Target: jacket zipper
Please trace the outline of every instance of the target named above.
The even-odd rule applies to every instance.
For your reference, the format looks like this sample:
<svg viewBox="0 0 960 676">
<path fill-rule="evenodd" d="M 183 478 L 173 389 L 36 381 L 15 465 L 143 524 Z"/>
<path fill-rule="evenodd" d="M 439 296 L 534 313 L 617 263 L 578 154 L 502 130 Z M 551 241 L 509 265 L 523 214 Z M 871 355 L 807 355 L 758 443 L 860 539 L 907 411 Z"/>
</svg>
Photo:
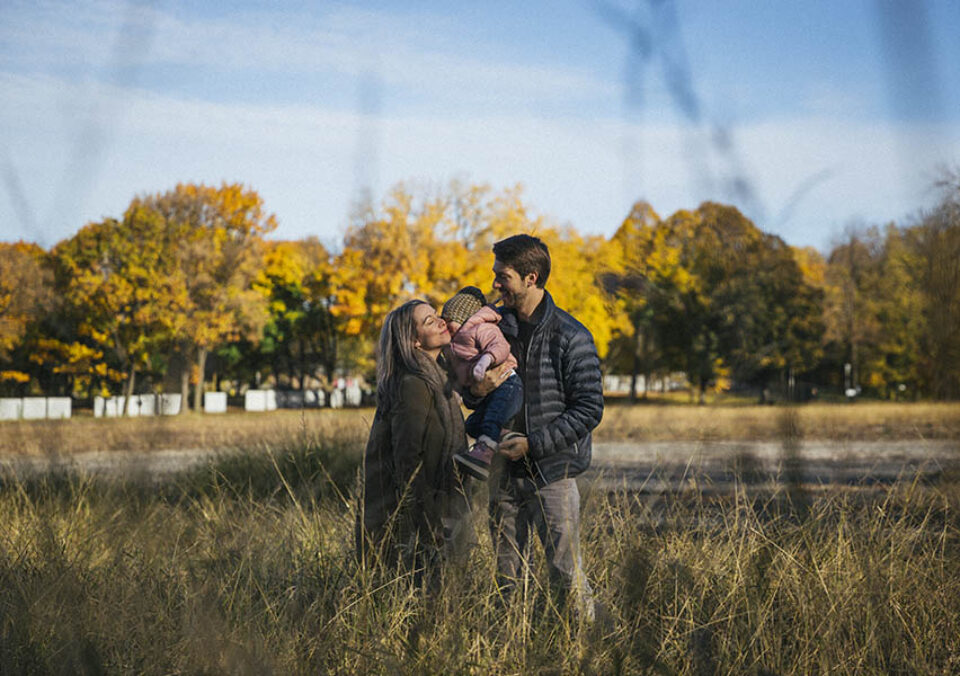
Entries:
<svg viewBox="0 0 960 676">
<path fill-rule="evenodd" d="M 546 310 L 543 317 L 531 336 L 530 341 L 526 347 L 524 357 L 524 372 L 526 376 L 529 376 L 529 355 L 532 344 L 537 337 L 542 331 L 544 325 L 548 319 Z M 546 479 L 541 470 L 537 461 L 528 455 L 530 462 L 533 467 L 540 482 L 546 485 Z M 528 407 L 524 401 L 524 409 L 525 429 L 529 440 L 530 430 Z M 524 400 L 527 396 L 526 386 L 524 388 Z M 527 377 L 525 383 L 529 381 L 529 377 Z M 529 455 L 529 442 L 528 440 L 528 453 Z"/>
</svg>

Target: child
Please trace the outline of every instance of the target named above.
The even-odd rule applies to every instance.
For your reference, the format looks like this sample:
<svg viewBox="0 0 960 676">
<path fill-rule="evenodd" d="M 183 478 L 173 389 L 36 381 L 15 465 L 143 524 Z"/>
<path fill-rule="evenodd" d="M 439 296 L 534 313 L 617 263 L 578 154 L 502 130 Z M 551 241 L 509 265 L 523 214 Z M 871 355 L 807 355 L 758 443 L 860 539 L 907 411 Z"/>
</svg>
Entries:
<svg viewBox="0 0 960 676">
<path fill-rule="evenodd" d="M 441 316 L 446 322 L 451 335 L 451 343 L 446 349 L 446 356 L 451 361 L 457 385 L 461 391 L 469 389 L 470 385 L 483 379 L 488 368 L 506 362 L 511 369 L 516 369 L 517 361 L 511 354 L 509 344 L 498 327 L 501 316 L 492 306 L 487 304 L 483 293 L 476 287 L 469 286 L 462 289 L 443 306 Z M 509 376 L 482 400 L 466 421 L 466 432 L 477 441 L 468 451 L 455 455 L 454 459 L 469 474 L 481 480 L 488 479 L 490 464 L 499 445 L 501 430 L 520 410 L 523 400 L 522 382 L 516 372 L 512 370 Z"/>
</svg>

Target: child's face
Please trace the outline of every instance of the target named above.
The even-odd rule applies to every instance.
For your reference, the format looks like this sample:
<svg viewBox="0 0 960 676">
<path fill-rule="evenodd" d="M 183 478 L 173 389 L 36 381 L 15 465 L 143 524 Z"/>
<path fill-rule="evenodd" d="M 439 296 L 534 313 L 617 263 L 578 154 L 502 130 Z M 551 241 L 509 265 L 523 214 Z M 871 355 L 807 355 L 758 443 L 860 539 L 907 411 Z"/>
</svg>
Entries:
<svg viewBox="0 0 960 676">
<path fill-rule="evenodd" d="M 451 336 L 455 335 L 459 330 L 461 328 L 462 324 L 456 321 L 446 320 L 446 324 L 448 329 Z"/>
</svg>

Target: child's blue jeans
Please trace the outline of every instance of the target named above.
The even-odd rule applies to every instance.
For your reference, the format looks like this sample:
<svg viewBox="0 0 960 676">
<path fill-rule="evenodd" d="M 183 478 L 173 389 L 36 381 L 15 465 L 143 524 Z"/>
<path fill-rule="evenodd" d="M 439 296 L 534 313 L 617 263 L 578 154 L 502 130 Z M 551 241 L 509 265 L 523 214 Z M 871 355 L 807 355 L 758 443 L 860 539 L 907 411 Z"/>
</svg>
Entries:
<svg viewBox="0 0 960 676">
<path fill-rule="evenodd" d="M 484 435 L 495 441 L 499 441 L 501 430 L 521 409 L 523 402 L 523 386 L 520 378 L 515 372 L 495 389 L 482 399 L 477 407 L 468 417 L 465 422 L 465 427 L 467 434 L 476 439 Z"/>
</svg>

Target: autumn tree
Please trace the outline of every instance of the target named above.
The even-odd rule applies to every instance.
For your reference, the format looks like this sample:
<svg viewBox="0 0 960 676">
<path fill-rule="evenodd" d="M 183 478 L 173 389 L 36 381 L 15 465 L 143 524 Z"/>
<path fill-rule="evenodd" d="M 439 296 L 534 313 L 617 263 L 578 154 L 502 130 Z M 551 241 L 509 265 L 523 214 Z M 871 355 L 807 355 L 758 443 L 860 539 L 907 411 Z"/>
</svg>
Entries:
<svg viewBox="0 0 960 676">
<path fill-rule="evenodd" d="M 334 291 L 331 285 L 332 263 L 327 249 L 314 237 L 297 241 L 266 242 L 264 264 L 255 283 L 267 296 L 269 317 L 257 342 L 245 338 L 232 342 L 218 350 L 218 357 L 229 364 L 231 369 L 240 372 L 241 379 L 254 380 L 257 373 L 269 370 L 278 384 L 284 381 L 303 389 L 307 380 L 322 371 L 328 383 L 332 380 L 339 362 L 343 325 L 331 312 Z"/>
<path fill-rule="evenodd" d="M 41 319 L 51 306 L 52 273 L 45 260 L 46 254 L 39 246 L 21 241 L 16 243 L 0 243 L 0 388 L 7 384 L 15 387 L 24 385 L 31 379 L 20 359 L 15 364 L 12 359 L 17 348 L 21 345 L 29 326 Z"/>
<path fill-rule="evenodd" d="M 148 366 L 152 354 L 182 326 L 178 311 L 183 300 L 182 291 L 183 285 L 170 257 L 161 221 L 157 214 L 139 204 L 133 204 L 120 221 L 110 219 L 87 225 L 71 238 L 58 244 L 52 253 L 56 268 L 57 289 L 65 306 L 64 315 L 72 320 L 79 343 L 48 344 L 49 348 L 67 362 L 83 362 L 105 351 L 110 351 L 126 379 L 124 391 L 126 403 L 134 392 L 137 372 Z M 112 377 L 112 370 L 109 362 L 90 366 L 96 376 Z"/>
<path fill-rule="evenodd" d="M 178 184 L 172 191 L 135 199 L 131 208 L 142 208 L 154 212 L 162 221 L 163 237 L 183 291 L 177 295 L 179 322 L 172 337 L 186 365 L 181 374 L 181 389 L 185 410 L 188 397 L 191 371 L 195 372 L 194 410 L 201 410 L 207 354 L 219 345 L 243 335 L 256 340 L 267 320 L 267 299 L 263 290 L 254 285 L 263 262 L 263 236 L 276 228 L 275 216 L 264 211 L 261 197 L 254 191 L 237 184 L 224 184 L 220 188 L 190 184 Z"/>
<path fill-rule="evenodd" d="M 613 238 L 619 250 L 619 270 L 605 276 L 607 290 L 617 293 L 635 336 L 634 359 L 637 366 L 655 345 L 664 364 L 686 373 L 689 381 L 698 389 L 701 403 L 709 385 L 729 376 L 741 384 L 761 385 L 774 374 L 809 369 L 816 359 L 820 334 L 820 291 L 805 282 L 791 250 L 779 238 L 762 232 L 733 207 L 706 202 L 695 211 L 681 210 L 662 221 L 645 202 L 636 204 Z"/>
<path fill-rule="evenodd" d="M 529 231 L 537 226 L 529 221 L 517 188 L 494 195 L 487 186 L 468 186 L 455 181 L 444 188 L 416 192 L 404 183 L 396 185 L 379 206 L 367 204 L 357 209 L 345 236 L 342 250 L 337 254 L 329 283 L 334 299 L 331 310 L 335 317 L 343 320 L 346 336 L 361 338 L 370 348 L 386 314 L 404 298 L 421 297 L 438 306 L 463 285 L 472 284 L 489 291 L 492 279 L 490 247 L 499 233 Z"/>
<path fill-rule="evenodd" d="M 917 258 L 917 274 L 922 300 L 920 306 L 926 328 L 921 339 L 922 368 L 932 395 L 944 399 L 960 399 L 960 300 L 960 173 L 947 173 L 939 185 L 945 190 L 941 203 L 924 217 L 912 234 Z"/>
<path fill-rule="evenodd" d="M 649 203 L 641 201 L 634 204 L 629 214 L 608 243 L 600 268 L 600 284 L 613 301 L 609 310 L 613 320 L 611 328 L 614 341 L 610 356 L 631 372 L 630 401 L 635 401 L 639 375 L 644 375 L 644 398 L 646 398 L 652 373 L 660 364 L 658 356 L 658 339 L 654 326 L 654 301 L 650 296 L 655 290 L 651 267 L 647 264 L 654 252 L 653 242 L 657 236 L 660 218 Z"/>
</svg>

